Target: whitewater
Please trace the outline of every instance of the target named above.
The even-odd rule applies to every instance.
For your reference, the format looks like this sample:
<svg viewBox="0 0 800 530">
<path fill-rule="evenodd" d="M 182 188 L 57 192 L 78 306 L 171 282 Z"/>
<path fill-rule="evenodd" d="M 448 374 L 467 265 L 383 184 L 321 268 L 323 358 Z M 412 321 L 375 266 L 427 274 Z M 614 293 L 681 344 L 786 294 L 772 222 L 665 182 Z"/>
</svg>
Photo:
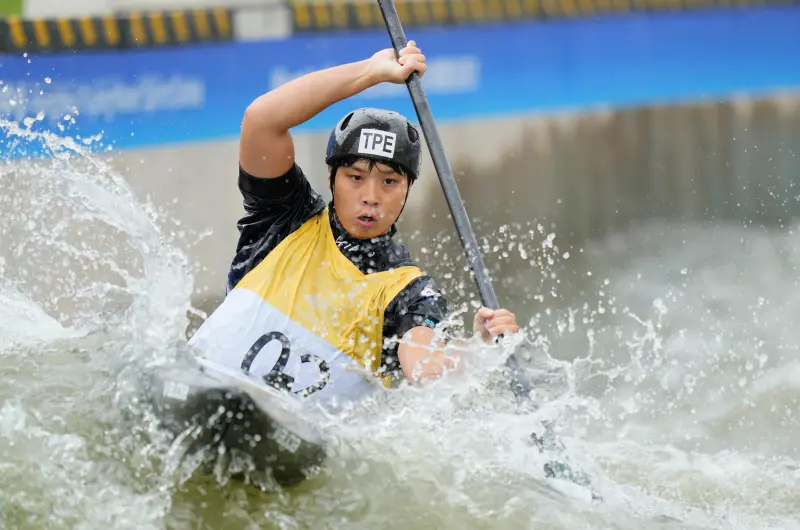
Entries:
<svg viewBox="0 0 800 530">
<path fill-rule="evenodd" d="M 798 328 L 798 227 L 755 228 L 751 225 L 654 221 L 592 241 L 561 248 L 558 230 L 538 223 L 484 228 L 481 235 L 487 263 L 515 263 L 504 283 L 515 286 L 517 313 L 525 329 L 514 349 L 536 382 L 537 410 L 519 410 L 499 371 L 501 355 L 494 351 L 472 352 L 466 372 L 423 389 L 402 388 L 389 399 L 366 403 L 342 421 L 323 426 L 335 442 L 321 475 L 296 488 L 284 490 L 229 480 L 224 473 L 200 477 L 187 465 L 175 466 L 146 409 L 137 399 L 142 371 L 168 363 L 184 352 L 192 308 L 194 267 L 178 243 L 199 236 L 137 196 L 97 153 L 70 137 L 31 132 L 29 123 L 1 122 L 2 135 L 14 156 L 0 165 L 0 479 L 0 511 L 4 528 L 59 529 L 445 528 L 628 529 L 800 529 L 800 458 Z M 542 420 L 554 421 L 571 465 L 587 474 L 603 501 L 593 500 L 582 487 L 545 478 L 542 466 L 548 460 L 530 442 L 531 431 L 541 432 Z M 436 244 L 454 234 L 416 234 L 428 242 L 428 262 L 445 287 L 472 297 L 453 317 L 466 320 L 474 309 L 474 286 L 445 274 L 464 265 L 463 257 L 436 257 Z"/>
</svg>

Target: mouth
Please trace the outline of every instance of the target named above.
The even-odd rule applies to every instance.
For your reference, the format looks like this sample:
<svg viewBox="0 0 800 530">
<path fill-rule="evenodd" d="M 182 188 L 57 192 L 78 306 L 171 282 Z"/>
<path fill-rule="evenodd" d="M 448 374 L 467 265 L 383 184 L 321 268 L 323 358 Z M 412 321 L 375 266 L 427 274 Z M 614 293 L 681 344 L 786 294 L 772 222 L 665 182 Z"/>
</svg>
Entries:
<svg viewBox="0 0 800 530">
<path fill-rule="evenodd" d="M 357 221 L 360 226 L 367 228 L 374 226 L 377 222 L 377 218 L 369 215 L 363 215 L 358 217 L 357 216 Z"/>
</svg>

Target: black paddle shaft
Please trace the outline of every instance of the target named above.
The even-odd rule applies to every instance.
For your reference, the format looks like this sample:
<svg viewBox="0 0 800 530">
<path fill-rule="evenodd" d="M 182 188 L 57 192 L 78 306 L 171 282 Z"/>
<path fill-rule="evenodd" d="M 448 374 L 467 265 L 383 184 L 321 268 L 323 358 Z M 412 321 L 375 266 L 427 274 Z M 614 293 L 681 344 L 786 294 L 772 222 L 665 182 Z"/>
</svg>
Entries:
<svg viewBox="0 0 800 530">
<path fill-rule="evenodd" d="M 450 165 L 446 155 L 418 74 L 414 71 L 406 82 L 414 107 L 422 128 L 431 157 L 463 247 L 479 290 L 483 305 L 491 309 L 499 309 L 499 303 L 480 252 L 476 238 L 468 217 Z M 379 5 L 393 46 L 398 54 L 408 43 L 394 4 L 393 0 L 378 0 Z M 512 388 L 517 397 L 528 397 L 530 390 L 530 384 L 524 376 L 515 355 L 508 357 L 508 366 L 511 370 Z"/>
<path fill-rule="evenodd" d="M 435 123 L 418 75 L 414 71 L 406 83 L 451 213 L 471 267 L 484 305 L 497 310 L 499 304 L 480 253 L 479 248 L 451 169 L 443 148 Z M 393 0 L 378 0 L 381 11 L 394 48 L 398 54 L 407 43 Z M 519 402 L 525 402 L 535 405 L 530 395 L 531 386 L 514 355 L 510 355 L 507 360 L 512 390 Z M 530 435 L 542 451 L 557 452 L 563 451 L 563 447 L 557 439 L 551 422 L 544 422 L 545 432 L 544 436 Z M 584 483 L 584 475 L 574 473 L 568 465 L 555 461 L 545 464 L 545 472 L 547 476 L 566 478 L 577 483 Z"/>
</svg>

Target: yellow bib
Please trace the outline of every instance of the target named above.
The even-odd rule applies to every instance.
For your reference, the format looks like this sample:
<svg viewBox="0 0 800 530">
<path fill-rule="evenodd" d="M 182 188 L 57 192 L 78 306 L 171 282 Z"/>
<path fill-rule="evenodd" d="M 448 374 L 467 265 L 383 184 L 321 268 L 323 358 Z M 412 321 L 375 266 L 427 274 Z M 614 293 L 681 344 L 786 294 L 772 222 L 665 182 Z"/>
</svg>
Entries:
<svg viewBox="0 0 800 530">
<path fill-rule="evenodd" d="M 337 248 L 326 209 L 305 223 L 283 241 L 259 264 L 245 276 L 192 338 L 191 344 L 204 351 L 209 358 L 227 366 L 242 368 L 255 375 L 264 376 L 278 372 L 289 376 L 293 393 L 333 393 L 353 397 L 363 392 L 363 374 L 355 378 L 351 367 L 354 363 L 378 377 L 383 347 L 383 317 L 386 307 L 409 283 L 422 275 L 418 267 L 408 266 L 370 274 L 363 273 Z M 388 386 L 389 378 L 383 377 L 383 385 Z"/>
</svg>

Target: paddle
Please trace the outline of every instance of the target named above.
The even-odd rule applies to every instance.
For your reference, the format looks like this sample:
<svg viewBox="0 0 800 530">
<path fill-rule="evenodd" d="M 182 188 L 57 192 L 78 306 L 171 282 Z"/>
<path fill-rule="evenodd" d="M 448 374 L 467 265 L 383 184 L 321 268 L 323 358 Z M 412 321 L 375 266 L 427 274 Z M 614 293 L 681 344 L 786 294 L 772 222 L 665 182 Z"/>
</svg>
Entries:
<svg viewBox="0 0 800 530">
<path fill-rule="evenodd" d="M 450 211 L 475 279 L 484 306 L 493 309 L 499 309 L 499 303 L 484 263 L 472 228 L 456 183 L 418 74 L 414 71 L 406 82 L 416 113 L 420 122 L 427 145 Z M 394 49 L 398 54 L 408 43 L 394 4 L 393 0 L 378 0 L 379 5 Z M 512 354 L 507 359 L 507 367 L 513 392 L 519 402 L 529 402 L 535 407 L 530 395 L 531 386 L 522 369 L 516 356 Z M 532 438 L 541 451 L 550 450 L 561 451 L 564 447 L 557 439 L 551 422 L 544 422 L 545 432 L 541 438 L 532 433 Z M 558 462 L 551 462 L 544 465 L 547 476 L 565 478 L 574 482 L 585 483 L 585 477 L 575 474 L 565 464 Z"/>
<path fill-rule="evenodd" d="M 499 304 L 481 254 L 448 160 L 443 148 L 428 102 L 417 73 L 413 72 L 406 82 L 414 106 L 448 205 L 475 279 L 484 306 L 493 309 L 499 309 Z M 407 43 L 393 0 L 378 0 L 394 48 L 398 53 Z M 529 399 L 531 387 L 522 370 L 516 357 L 512 354 L 507 361 L 512 383 L 512 390 L 519 400 Z"/>
<path fill-rule="evenodd" d="M 417 73 L 413 72 L 406 82 L 415 109 L 437 173 L 451 214 L 478 287 L 483 305 L 491 309 L 499 309 L 500 307 L 485 265 L 466 210 L 444 150 L 428 101 Z M 378 0 L 394 50 L 399 53 L 408 43 L 393 0 Z M 511 380 L 511 388 L 518 400 L 523 401 L 530 398 L 531 385 L 525 376 L 516 357 L 512 354 L 508 359 L 507 363 Z"/>
</svg>

